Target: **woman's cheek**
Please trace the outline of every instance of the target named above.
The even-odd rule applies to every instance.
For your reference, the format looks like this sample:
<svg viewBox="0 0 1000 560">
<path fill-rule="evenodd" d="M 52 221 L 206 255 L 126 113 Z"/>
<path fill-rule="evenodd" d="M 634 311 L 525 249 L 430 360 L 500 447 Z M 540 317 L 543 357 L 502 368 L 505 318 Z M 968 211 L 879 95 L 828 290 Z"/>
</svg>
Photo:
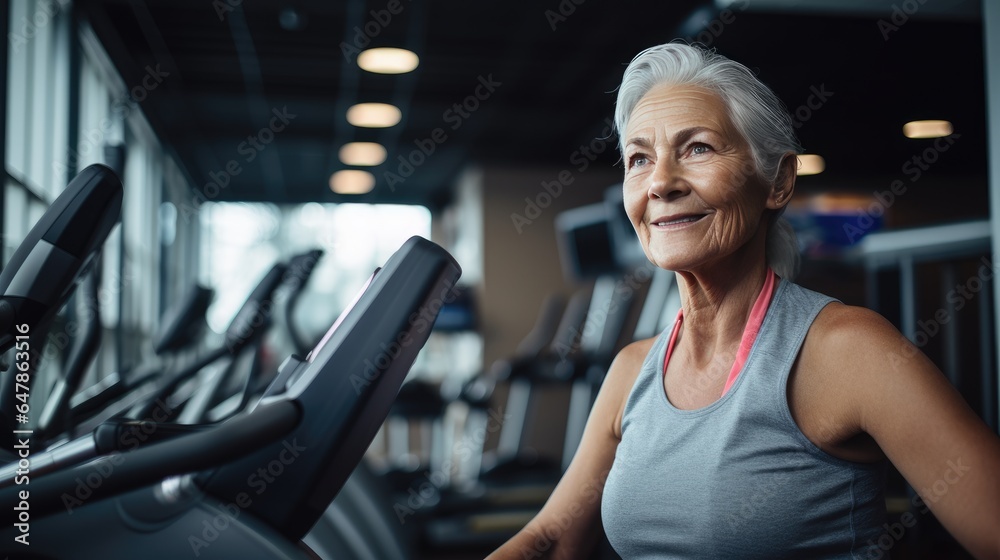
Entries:
<svg viewBox="0 0 1000 560">
<path fill-rule="evenodd" d="M 644 212 L 641 197 L 635 193 L 631 193 L 626 191 L 623 198 L 624 205 L 626 213 L 634 228 L 640 223 Z"/>
</svg>

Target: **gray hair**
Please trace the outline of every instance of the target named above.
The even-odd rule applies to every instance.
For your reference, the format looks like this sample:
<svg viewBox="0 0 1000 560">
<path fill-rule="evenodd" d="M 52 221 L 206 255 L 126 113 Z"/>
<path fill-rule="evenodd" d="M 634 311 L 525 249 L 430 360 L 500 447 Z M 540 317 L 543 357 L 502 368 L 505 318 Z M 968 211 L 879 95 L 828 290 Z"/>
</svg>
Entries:
<svg viewBox="0 0 1000 560">
<path fill-rule="evenodd" d="M 781 160 L 789 153 L 799 154 L 803 151 L 795 136 L 791 118 L 780 99 L 745 66 L 705 48 L 674 42 L 651 47 L 639 53 L 627 67 L 618 93 L 614 120 L 619 136 L 619 150 L 624 153 L 624 132 L 632 112 L 644 95 L 657 85 L 666 84 L 699 86 L 716 93 L 727 107 L 734 125 L 750 147 L 756 173 L 766 182 L 773 185 L 779 177 Z M 777 214 L 768 228 L 765 251 L 768 264 L 781 278 L 792 279 L 798 272 L 800 259 L 796 237 L 790 223 L 782 216 L 783 207 Z"/>
</svg>

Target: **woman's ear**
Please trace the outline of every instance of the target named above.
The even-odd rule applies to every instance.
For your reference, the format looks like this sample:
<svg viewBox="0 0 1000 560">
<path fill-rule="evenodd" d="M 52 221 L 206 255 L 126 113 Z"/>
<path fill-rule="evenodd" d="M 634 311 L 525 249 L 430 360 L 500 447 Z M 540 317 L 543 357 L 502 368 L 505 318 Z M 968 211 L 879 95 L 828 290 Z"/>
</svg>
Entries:
<svg viewBox="0 0 1000 560">
<path fill-rule="evenodd" d="M 786 206 L 794 191 L 796 176 L 797 178 L 798 161 L 797 156 L 793 153 L 788 153 L 783 158 L 779 166 L 778 172 L 768 200 L 768 208 L 777 210 Z"/>
</svg>

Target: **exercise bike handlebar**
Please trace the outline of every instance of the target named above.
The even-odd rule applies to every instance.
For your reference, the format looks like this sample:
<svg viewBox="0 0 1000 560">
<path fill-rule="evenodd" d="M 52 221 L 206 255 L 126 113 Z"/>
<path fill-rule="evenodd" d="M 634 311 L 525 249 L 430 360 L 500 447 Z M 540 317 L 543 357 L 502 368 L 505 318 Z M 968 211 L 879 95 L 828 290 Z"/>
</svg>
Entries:
<svg viewBox="0 0 1000 560">
<path fill-rule="evenodd" d="M 163 325 L 154 340 L 154 352 L 159 355 L 180 350 L 192 342 L 193 338 L 199 335 L 205 322 L 205 316 L 214 296 L 214 290 L 197 284 L 192 289 L 188 291 L 178 305 L 170 309 L 162 321 Z"/>
<path fill-rule="evenodd" d="M 385 418 L 419 350 L 424 346 L 441 306 L 454 298 L 453 288 L 462 270 L 445 249 L 416 236 L 407 241 L 372 278 L 355 301 L 334 324 L 323 339 L 305 359 L 289 358 L 260 402 L 266 403 L 276 399 L 294 399 L 302 408 L 303 420 L 290 436 L 302 450 L 278 478 L 247 509 L 293 542 L 301 539 L 324 513 L 364 454 Z M 246 475 L 269 463 L 282 450 L 280 444 L 270 444 L 254 454 L 201 474 L 196 481 L 206 492 L 222 500 L 232 500 L 246 490 Z"/>
<path fill-rule="evenodd" d="M 84 314 L 89 314 L 89 319 L 84 321 L 84 325 L 70 352 L 65 364 L 65 375 L 57 380 L 43 408 L 37 427 L 37 435 L 48 438 L 70 427 L 72 412 L 69 401 L 79 388 L 88 367 L 92 362 L 97 353 L 101 338 L 100 313 L 98 297 L 99 275 L 99 263 L 81 281 L 77 296 L 80 300 L 77 305 Z"/>
<path fill-rule="evenodd" d="M 292 288 L 284 309 L 286 327 L 296 352 L 303 355 L 309 350 L 304 337 L 297 327 L 293 317 L 296 304 L 317 264 L 324 254 L 322 249 L 313 249 L 290 259 L 288 268 Z"/>
<path fill-rule="evenodd" d="M 158 403 L 163 401 L 183 383 L 193 377 L 206 366 L 225 356 L 235 356 L 246 347 L 260 338 L 269 326 L 273 309 L 273 294 L 280 284 L 288 268 L 284 263 L 276 263 L 262 278 L 232 320 L 225 333 L 223 345 L 210 351 L 195 363 L 172 375 L 169 380 L 154 393 L 132 410 L 132 415 L 140 419 L 149 417 Z"/>
<path fill-rule="evenodd" d="M 41 518 L 66 508 L 64 497 L 71 494 L 79 479 L 85 479 L 94 473 L 107 473 L 86 499 L 88 503 L 119 495 L 160 481 L 164 478 L 197 472 L 224 464 L 240 458 L 290 433 L 301 420 L 301 410 L 294 401 L 287 400 L 260 407 L 252 413 L 198 433 L 193 433 L 126 453 L 105 455 L 91 461 L 32 480 L 28 491 L 22 486 L 10 486 L 0 490 L 0 503 L 9 510 L 17 505 L 21 499 L 19 492 L 30 491 L 31 518 Z"/>
<path fill-rule="evenodd" d="M 41 324 L 55 313 L 68 297 L 75 283 L 86 270 L 113 227 L 120 219 L 123 190 L 121 182 L 111 169 L 101 165 L 92 165 L 83 170 L 56 199 L 26 236 L 0 274 L 0 295 L 15 308 L 15 323 Z M 0 351 L 5 351 L 13 344 L 15 336 L 11 329 L 4 329 L 0 334 Z"/>
<path fill-rule="evenodd" d="M 92 165 L 83 170 L 54 201 L 26 236 L 0 274 L 0 299 L 3 303 L 0 315 L 0 352 L 5 351 L 18 342 L 18 353 L 27 357 L 17 360 L 20 373 L 22 362 L 30 369 L 36 365 L 44 344 L 45 331 L 53 316 L 67 299 L 76 283 L 87 270 L 113 227 L 120 220 L 123 192 L 121 181 L 110 168 L 100 165 Z M 10 448 L 13 444 L 12 430 L 16 424 L 17 395 L 25 395 L 26 391 L 18 390 L 15 372 L 8 372 L 0 385 L 0 434 L 0 446 Z M 30 390 L 31 375 L 21 385 Z"/>
</svg>

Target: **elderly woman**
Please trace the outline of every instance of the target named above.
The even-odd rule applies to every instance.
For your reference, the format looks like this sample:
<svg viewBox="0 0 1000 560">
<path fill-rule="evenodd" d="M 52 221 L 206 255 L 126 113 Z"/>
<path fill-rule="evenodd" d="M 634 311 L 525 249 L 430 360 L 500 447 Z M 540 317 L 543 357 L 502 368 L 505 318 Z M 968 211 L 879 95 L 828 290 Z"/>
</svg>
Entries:
<svg viewBox="0 0 1000 560">
<path fill-rule="evenodd" d="M 790 119 L 778 98 L 743 65 L 697 47 L 673 43 L 644 50 L 628 66 L 618 96 L 615 119 L 624 161 L 624 206 L 650 261 L 676 273 L 683 305 L 674 325 L 657 338 L 633 343 L 618 355 L 599 394 L 577 454 L 543 509 L 526 527 L 489 558 L 586 558 L 603 526 L 612 545 L 623 558 L 882 558 L 917 520 L 910 512 L 894 525 L 886 525 L 883 490 L 886 459 L 892 462 L 920 495 L 913 500 L 917 516 L 929 509 L 967 549 L 980 558 L 1000 558 L 1000 440 L 977 418 L 934 365 L 881 316 L 867 309 L 849 306 L 790 282 L 798 263 L 794 235 L 781 214 L 794 191 L 798 147 Z"/>
</svg>

